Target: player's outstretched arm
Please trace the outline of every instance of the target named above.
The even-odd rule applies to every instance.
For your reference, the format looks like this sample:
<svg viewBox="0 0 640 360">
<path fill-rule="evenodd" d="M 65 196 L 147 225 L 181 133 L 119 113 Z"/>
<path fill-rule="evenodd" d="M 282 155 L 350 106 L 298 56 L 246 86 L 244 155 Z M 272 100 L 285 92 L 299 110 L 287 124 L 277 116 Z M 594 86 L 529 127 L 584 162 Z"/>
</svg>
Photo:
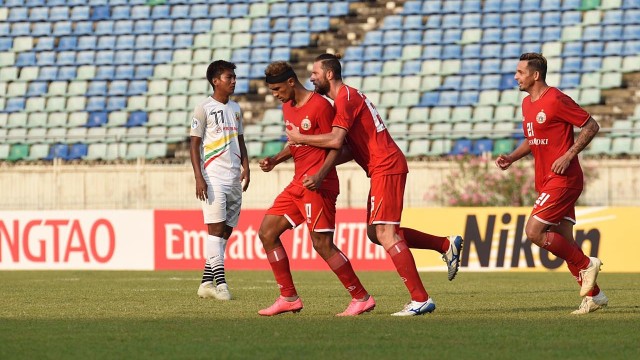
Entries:
<svg viewBox="0 0 640 360">
<path fill-rule="evenodd" d="M 200 150 L 202 141 L 201 137 L 195 136 L 190 136 L 190 157 L 195 179 L 196 183 L 196 196 L 199 200 L 204 201 L 207 197 L 207 185 L 202 173 L 201 166 L 201 155 Z"/>
<path fill-rule="evenodd" d="M 242 169 L 241 176 L 241 180 L 243 191 L 245 191 L 248 189 L 250 181 L 250 172 L 248 156 L 245 142 L 243 134 L 238 136 L 240 150 L 241 154 L 241 163 Z"/>
<path fill-rule="evenodd" d="M 292 157 L 290 152 L 289 143 L 287 143 L 284 147 L 279 153 L 272 157 L 268 157 L 260 161 L 259 164 L 262 171 L 267 172 L 271 171 L 276 165 L 287 160 Z"/>
<path fill-rule="evenodd" d="M 324 148 L 336 149 L 340 149 L 343 143 L 347 133 L 346 129 L 336 126 L 332 127 L 332 131 L 329 133 L 319 134 L 313 135 L 301 134 L 298 128 L 294 126 L 286 127 L 286 133 L 291 143 L 296 144 L 302 144 Z"/>
<path fill-rule="evenodd" d="M 495 162 L 498 167 L 502 170 L 505 170 L 509 168 L 511 164 L 517 161 L 530 153 L 530 147 L 526 139 L 510 154 L 503 154 L 499 155 Z"/>
<path fill-rule="evenodd" d="M 552 171 L 557 174 L 564 174 L 572 159 L 576 156 L 588 145 L 598 132 L 600 128 L 596 121 L 591 116 L 582 128 L 572 147 L 562 156 L 555 160 L 551 168 Z"/>
</svg>

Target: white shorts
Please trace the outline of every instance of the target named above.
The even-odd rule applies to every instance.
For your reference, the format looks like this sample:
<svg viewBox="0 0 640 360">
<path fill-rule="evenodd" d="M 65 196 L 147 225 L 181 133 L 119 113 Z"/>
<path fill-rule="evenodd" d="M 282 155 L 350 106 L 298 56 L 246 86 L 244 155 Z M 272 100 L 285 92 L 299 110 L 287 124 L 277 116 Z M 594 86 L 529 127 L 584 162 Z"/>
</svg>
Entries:
<svg viewBox="0 0 640 360">
<path fill-rule="evenodd" d="M 242 200 L 242 187 L 240 183 L 236 185 L 208 185 L 207 200 L 201 202 L 203 211 L 204 223 L 209 224 L 225 222 L 229 227 L 236 227 L 238 223 Z"/>
</svg>

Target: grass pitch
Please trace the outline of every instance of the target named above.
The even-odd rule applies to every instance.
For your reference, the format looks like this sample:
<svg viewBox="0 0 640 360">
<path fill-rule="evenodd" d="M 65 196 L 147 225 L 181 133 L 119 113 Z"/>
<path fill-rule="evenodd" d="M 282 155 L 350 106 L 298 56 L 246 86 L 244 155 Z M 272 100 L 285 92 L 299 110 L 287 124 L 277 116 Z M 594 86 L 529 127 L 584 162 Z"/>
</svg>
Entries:
<svg viewBox="0 0 640 360">
<path fill-rule="evenodd" d="M 195 294 L 201 278 L 199 272 L 76 272 L 64 271 L 42 272 L 0 272 L 0 359 L 181 359 L 428 359 L 588 359 L 640 359 L 640 274 L 600 274 L 599 282 L 610 299 L 610 307 L 585 316 L 569 315 L 580 303 L 578 288 L 568 272 L 548 273 L 466 273 L 463 268 L 454 282 L 447 282 L 445 273 L 421 273 L 422 279 L 437 305 L 435 313 L 419 317 L 399 318 L 389 316 L 410 299 L 397 274 L 390 272 L 359 272 L 361 280 L 378 302 L 374 311 L 355 318 L 335 318 L 349 303 L 349 296 L 331 272 L 294 272 L 294 279 L 305 306 L 301 313 L 264 318 L 257 315 L 257 310 L 271 304 L 278 294 L 272 274 L 268 272 L 231 271 L 226 275 L 235 299 L 229 302 L 199 299 Z"/>
</svg>

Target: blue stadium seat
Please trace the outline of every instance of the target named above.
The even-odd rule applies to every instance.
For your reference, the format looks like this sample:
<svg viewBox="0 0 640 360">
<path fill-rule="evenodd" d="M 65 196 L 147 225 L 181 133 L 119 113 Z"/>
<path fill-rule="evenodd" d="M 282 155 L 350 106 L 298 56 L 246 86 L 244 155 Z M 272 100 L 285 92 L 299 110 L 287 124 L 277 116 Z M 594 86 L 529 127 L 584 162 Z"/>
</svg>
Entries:
<svg viewBox="0 0 640 360">
<path fill-rule="evenodd" d="M 56 158 L 60 158 L 66 160 L 68 160 L 69 150 L 69 148 L 67 144 L 58 143 L 56 144 L 52 144 L 50 147 L 50 151 L 48 156 L 43 159 L 46 160 L 50 161 Z"/>
<path fill-rule="evenodd" d="M 121 50 L 115 52 L 114 63 L 115 65 L 119 65 L 132 64 L 134 59 L 134 52 L 131 50 Z"/>
<path fill-rule="evenodd" d="M 48 66 L 56 64 L 56 52 L 52 51 L 43 51 L 36 54 L 34 53 L 19 53 L 15 65 L 18 66 L 30 66 L 28 65 L 20 65 L 33 61 L 30 57 L 30 55 L 34 55 L 37 58 L 35 62 L 38 66 Z"/>
<path fill-rule="evenodd" d="M 627 56 L 635 56 L 639 54 L 640 54 L 640 41 L 634 40 L 624 41 L 624 47 L 622 51 L 622 55 Z"/>
<path fill-rule="evenodd" d="M 421 61 L 419 60 L 411 60 L 409 61 L 404 61 L 402 66 L 401 75 L 405 76 L 408 75 L 412 75 L 420 73 L 421 69 Z"/>
<path fill-rule="evenodd" d="M 461 13 L 462 1 L 458 0 L 447 0 L 442 2 L 442 13 Z"/>
<path fill-rule="evenodd" d="M 115 74 L 115 66 L 105 65 L 103 66 L 98 66 L 96 70 L 95 80 L 110 80 L 114 78 Z"/>
<path fill-rule="evenodd" d="M 485 13 L 484 15 L 483 13 L 482 24 L 482 28 L 494 28 L 501 27 L 501 14 L 495 13 Z"/>
<path fill-rule="evenodd" d="M 442 1 L 440 0 L 433 0 L 431 1 L 423 1 L 422 12 L 424 14 L 439 14 L 441 13 L 442 5 Z"/>
<path fill-rule="evenodd" d="M 582 66 L 582 58 L 580 57 L 568 57 L 564 59 L 561 72 L 566 73 L 576 73 L 581 71 L 582 69 L 581 64 Z"/>
<path fill-rule="evenodd" d="M 49 14 L 48 21 L 64 21 L 69 19 L 69 7 L 65 6 L 55 6 L 57 7 L 53 7 L 49 10 Z"/>
<path fill-rule="evenodd" d="M 110 7 L 107 5 L 103 6 L 97 6 L 93 7 L 91 16 L 91 20 L 105 20 L 109 18 L 110 16 Z"/>
<path fill-rule="evenodd" d="M 577 88 L 580 84 L 580 74 L 576 73 L 566 73 L 562 74 L 561 79 L 559 86 L 560 89 L 573 89 Z"/>
<path fill-rule="evenodd" d="M 379 61 L 382 57 L 383 51 L 383 47 L 381 46 L 367 46 L 364 50 L 363 56 L 362 59 L 367 60 L 372 60 Z"/>
<path fill-rule="evenodd" d="M 560 24 L 561 22 L 561 12 L 557 11 L 549 11 L 551 12 L 547 12 L 543 13 L 542 20 L 542 25 L 545 26 L 556 26 Z"/>
<path fill-rule="evenodd" d="M 462 76 L 454 75 L 450 76 L 445 77 L 443 83 L 440 87 L 441 90 L 458 90 L 461 86 L 463 78 Z"/>
<path fill-rule="evenodd" d="M 19 67 L 32 66 L 36 65 L 37 61 L 36 60 L 36 54 L 32 52 L 24 52 L 22 53 L 18 53 L 15 64 L 15 66 Z"/>
<path fill-rule="evenodd" d="M 624 9 L 640 9 L 640 0 L 623 0 L 622 7 Z"/>
<path fill-rule="evenodd" d="M 72 80 L 76 78 L 77 69 L 76 66 L 62 66 L 64 67 L 60 67 L 57 76 L 56 80 L 64 80 L 68 81 Z"/>
<path fill-rule="evenodd" d="M 359 60 L 363 59 L 364 55 L 364 50 L 365 48 L 361 46 L 350 46 L 346 48 L 343 58 L 343 60 L 347 62 L 350 61 L 355 60 Z"/>
<path fill-rule="evenodd" d="M 564 43 L 562 52 L 562 56 L 565 57 L 579 57 L 583 55 L 583 53 L 582 49 L 583 45 L 582 42 L 573 41 L 575 42 L 570 42 Z"/>
<path fill-rule="evenodd" d="M 440 93 L 438 92 L 426 92 L 422 94 L 419 106 L 424 107 L 430 107 L 437 106 L 439 103 Z"/>
<path fill-rule="evenodd" d="M 500 44 L 483 44 L 482 47 L 480 57 L 484 59 L 493 58 L 497 56 L 502 53 L 501 48 L 502 50 L 502 45 Z"/>
<path fill-rule="evenodd" d="M 250 88 L 249 87 L 249 80 L 247 79 L 238 79 L 236 83 L 235 93 L 240 94 L 248 93 Z"/>
<path fill-rule="evenodd" d="M 29 20 L 28 11 L 29 10 L 25 7 L 12 7 L 14 8 L 9 8 L 9 13 L 7 19 L 14 22 L 27 21 Z"/>
<path fill-rule="evenodd" d="M 480 58 L 481 50 L 481 45 L 477 44 L 469 44 L 464 46 L 462 54 L 462 58 L 466 59 L 471 58 Z"/>
<path fill-rule="evenodd" d="M 137 79 L 147 79 L 153 76 L 153 66 L 151 65 L 139 65 L 135 67 L 135 73 L 134 78 Z"/>
<path fill-rule="evenodd" d="M 383 37 L 383 32 L 378 30 L 375 30 L 365 33 L 364 41 L 363 39 L 362 45 L 378 45 L 382 43 Z"/>
<path fill-rule="evenodd" d="M 546 11 L 551 11 L 560 10 L 561 8 L 561 0 L 542 0 L 541 7 L 540 5 L 541 10 Z"/>
<path fill-rule="evenodd" d="M 481 60 L 479 59 L 465 59 L 461 61 L 461 64 L 459 73 L 463 75 L 479 74 L 481 65 Z"/>
<path fill-rule="evenodd" d="M 623 22 L 626 25 L 636 25 L 640 24 L 640 8 L 635 8 L 637 9 L 632 9 L 626 10 L 624 15 Z"/>
<path fill-rule="evenodd" d="M 61 51 L 63 52 L 59 52 L 57 58 L 56 63 L 58 66 L 63 65 L 75 65 L 76 63 L 76 54 L 78 54 L 74 51 Z"/>
<path fill-rule="evenodd" d="M 417 14 L 421 14 L 422 12 L 422 1 L 411 0 L 406 2 L 405 3 L 403 7 L 402 13 L 408 15 Z"/>
<path fill-rule="evenodd" d="M 461 15 L 459 14 L 448 14 L 443 16 L 442 21 L 442 28 L 460 28 L 462 24 L 461 21 Z"/>
<path fill-rule="evenodd" d="M 471 151 L 472 147 L 472 143 L 470 139 L 457 139 L 454 143 L 452 148 L 449 154 L 452 155 L 460 155 L 469 154 Z"/>
<path fill-rule="evenodd" d="M 299 33 L 294 33 L 291 39 L 291 47 L 305 47 L 309 45 L 311 41 L 311 37 L 310 33 L 306 32 L 297 32 Z"/>
<path fill-rule="evenodd" d="M 167 34 L 163 35 L 159 35 L 155 37 L 154 42 L 154 46 L 152 46 L 156 49 L 173 49 L 174 47 L 174 39 L 173 35 L 170 35 Z"/>
<path fill-rule="evenodd" d="M 421 44 L 422 42 L 422 31 L 420 30 L 408 30 L 403 33 L 403 37 L 402 42 L 403 45 L 410 45 Z"/>
<path fill-rule="evenodd" d="M 389 15 L 384 18 L 382 24 L 380 28 L 383 30 L 397 30 L 402 29 L 403 25 L 403 16 L 399 15 Z"/>
<path fill-rule="evenodd" d="M 250 51 L 250 58 L 252 62 L 269 62 L 270 60 L 271 50 L 268 48 L 255 48 Z"/>
<path fill-rule="evenodd" d="M 624 28 L 622 39 L 627 40 L 639 40 L 640 38 L 640 25 L 626 25 Z"/>
<path fill-rule="evenodd" d="M 439 98 L 438 103 L 439 106 L 458 106 L 459 101 L 459 97 L 460 95 L 458 91 L 442 91 Z"/>
<path fill-rule="evenodd" d="M 83 143 L 75 143 L 70 146 L 69 155 L 68 153 L 67 160 L 78 160 L 82 159 L 87 156 L 88 150 L 88 145 Z"/>
<path fill-rule="evenodd" d="M 39 80 L 45 80 L 52 81 L 56 80 L 57 76 L 58 68 L 54 66 L 45 66 L 39 68 L 39 72 L 38 77 Z"/>
<path fill-rule="evenodd" d="M 51 23 L 45 22 L 39 22 L 34 24 L 31 31 L 31 35 L 34 36 L 46 36 L 50 34 L 51 34 L 52 30 Z"/>
<path fill-rule="evenodd" d="M 621 41 L 610 41 L 605 43 L 604 51 L 604 55 L 607 56 L 617 56 L 622 55 L 623 51 L 623 42 Z"/>
<path fill-rule="evenodd" d="M 143 111 L 133 111 L 135 112 L 131 112 L 127 121 L 126 126 L 129 127 L 142 126 L 146 124 L 148 120 L 148 117 L 147 112 Z"/>
<path fill-rule="evenodd" d="M 501 7 L 501 11 L 504 12 L 520 12 L 521 7 L 520 4 L 520 0 L 503 0 L 502 6 Z"/>
<path fill-rule="evenodd" d="M 582 20 L 582 13 L 578 11 L 566 11 L 562 13 L 561 25 L 565 26 L 576 25 L 581 24 Z"/>
<path fill-rule="evenodd" d="M 105 81 L 91 81 L 88 86 L 86 95 L 91 96 L 106 96 L 107 92 L 107 82 Z"/>
<path fill-rule="evenodd" d="M 108 91 L 108 95 L 111 96 L 126 95 L 127 92 L 128 82 L 127 80 L 115 80 L 117 81 L 112 81 L 109 85 Z"/>
<path fill-rule="evenodd" d="M 491 74 L 487 75 L 484 75 L 481 82 L 480 87 L 481 90 L 491 90 L 498 89 L 501 87 L 502 75 L 496 75 Z M 512 70 L 512 72 L 515 72 L 515 66 Z"/>
<path fill-rule="evenodd" d="M 194 22 L 190 19 L 177 19 L 179 20 L 174 20 L 173 23 L 172 32 L 175 34 L 182 34 L 191 33 L 197 29 L 194 26 Z M 210 26 L 207 30 L 206 26 L 204 31 L 210 31 Z M 200 28 L 203 27 L 201 23 Z M 209 21 L 211 20 L 207 20 L 205 21 Z"/>
<path fill-rule="evenodd" d="M 344 16 L 348 15 L 349 13 L 349 2 L 347 1 L 337 1 L 335 2 L 331 2 L 330 10 L 329 11 L 329 15 L 333 17 Z"/>
<path fill-rule="evenodd" d="M 132 80 L 131 82 L 130 80 L 128 87 L 126 91 L 126 94 L 130 96 L 135 95 L 140 95 L 146 93 L 148 90 L 148 81 L 144 80 Z"/>
<path fill-rule="evenodd" d="M 115 20 L 131 19 L 131 6 L 127 5 L 124 6 L 113 6 L 111 9 L 111 14 L 108 18 Z"/>
<path fill-rule="evenodd" d="M 477 13 L 469 13 L 463 15 L 461 23 L 461 28 L 465 29 L 472 28 L 480 28 L 481 26 L 481 18 L 482 20 L 481 14 Z"/>
<path fill-rule="evenodd" d="M 152 7 L 151 12 L 151 19 L 156 19 L 169 18 L 171 13 L 172 9 L 177 7 L 180 5 L 176 5 L 172 7 L 168 5 L 156 5 Z"/>
<path fill-rule="evenodd" d="M 249 5 L 247 4 L 232 4 L 229 10 L 229 17 L 232 18 L 240 18 L 246 16 L 249 12 Z"/>
<path fill-rule="evenodd" d="M 291 41 L 291 34 L 287 32 L 282 32 L 284 33 L 277 33 L 273 35 L 272 42 L 272 46 L 275 47 L 281 47 L 290 46 Z"/>
<path fill-rule="evenodd" d="M 422 29 L 424 25 L 422 15 L 411 15 L 407 16 L 404 16 L 404 22 L 403 20 L 402 28 L 406 30 L 413 29 Z"/>
<path fill-rule="evenodd" d="M 499 90 L 504 90 L 513 89 L 517 87 L 518 85 L 515 79 L 514 78 L 513 74 L 503 74 L 501 77 L 500 87 Z"/>
<path fill-rule="evenodd" d="M 134 77 L 134 66 L 132 65 L 120 65 L 116 67 L 114 79 L 120 79 L 124 80 L 133 79 Z"/>
<path fill-rule="evenodd" d="M 522 0 L 521 5 L 521 12 L 540 11 L 541 4 L 540 6 L 540 0 Z"/>
<path fill-rule="evenodd" d="M 89 112 L 86 127 L 100 127 L 106 124 L 108 119 L 108 114 L 105 110 L 104 112 L 104 106 L 103 108 L 98 110 L 98 111 L 93 112 Z"/>
<path fill-rule="evenodd" d="M 113 64 L 115 51 L 110 50 L 104 50 L 96 52 L 96 54 L 95 61 L 97 65 L 106 65 Z"/>
<path fill-rule="evenodd" d="M 150 7 L 145 5 L 137 5 L 132 7 L 131 12 L 131 18 L 134 19 L 145 19 L 150 18 Z"/>
<path fill-rule="evenodd" d="M 119 35 L 130 34 L 133 32 L 134 26 L 134 22 L 131 20 L 119 20 L 115 22 L 114 23 L 114 34 Z"/>
<path fill-rule="evenodd" d="M 289 31 L 296 32 L 303 31 L 301 32 L 308 31 L 310 27 L 310 18 L 309 18 L 305 16 L 298 16 L 300 17 L 295 17 L 290 20 L 290 22 Z"/>
<path fill-rule="evenodd" d="M 189 14 L 187 18 L 195 19 L 210 20 L 205 18 L 211 16 L 209 12 L 209 4 L 193 4 L 189 10 Z M 227 7 L 223 5 L 214 7 L 216 12 L 215 16 L 216 18 L 225 17 L 229 14 L 225 11 Z M 217 9 L 220 8 L 220 10 Z"/>
<path fill-rule="evenodd" d="M 563 0 L 562 3 L 562 10 L 576 10 L 580 9 L 582 4 L 582 0 Z"/>
<path fill-rule="evenodd" d="M 471 154 L 476 155 L 481 155 L 488 152 L 489 153 L 493 151 L 493 140 L 489 139 L 477 139 L 473 144 L 473 146 L 471 150 Z"/>
<path fill-rule="evenodd" d="M 402 54 L 402 46 L 396 45 L 392 45 L 388 46 L 385 46 L 384 49 L 382 59 L 385 60 L 393 60 L 401 58 Z"/>
<path fill-rule="evenodd" d="M 602 21 L 601 23 L 605 25 L 616 25 L 621 24 L 623 23 L 624 11 L 622 10 L 610 10 L 605 12 L 604 12 L 603 16 Z"/>
<path fill-rule="evenodd" d="M 502 18 L 502 22 L 501 23 L 502 27 L 519 27 L 524 25 L 521 22 L 521 14 L 519 13 L 505 13 Z M 538 25 L 539 27 L 539 22 Z"/>
<path fill-rule="evenodd" d="M 269 32 L 271 31 L 270 20 L 271 19 L 265 18 L 257 18 L 252 20 L 251 26 L 250 28 L 250 32 L 255 33 L 264 33 Z"/>
<path fill-rule="evenodd" d="M 30 23 L 26 22 L 22 22 L 18 23 L 13 23 L 11 26 L 11 36 L 26 36 L 30 34 Z M 66 35 L 61 33 L 60 35 Z"/>
<path fill-rule="evenodd" d="M 289 23 L 290 19 L 288 18 L 277 18 L 275 22 L 271 31 L 278 32 L 288 32 L 289 28 Z"/>
<path fill-rule="evenodd" d="M 460 29 L 448 29 L 444 31 L 442 39 L 442 43 L 445 44 L 457 44 L 461 41 L 462 37 L 462 30 Z"/>
<path fill-rule="evenodd" d="M 434 28 L 438 29 L 442 27 L 442 17 L 439 15 L 432 15 L 427 18 L 427 21 L 425 25 L 426 28 Z"/>
<path fill-rule="evenodd" d="M 271 45 L 271 35 L 270 33 L 260 32 L 262 33 L 258 33 L 254 34 L 251 43 L 250 47 L 270 47 Z"/>
<path fill-rule="evenodd" d="M 462 7 L 461 12 L 464 13 L 481 13 L 482 8 L 480 0 L 466 0 L 462 2 Z"/>
<path fill-rule="evenodd" d="M 464 76 L 461 87 L 462 90 L 476 90 L 480 88 L 481 78 L 481 76 L 472 74 L 473 75 L 468 75 Z"/>
<path fill-rule="evenodd" d="M 582 40 L 587 41 L 594 41 L 601 40 L 602 38 L 602 26 L 596 25 L 591 25 L 583 28 L 582 39 Z"/>
<path fill-rule="evenodd" d="M 5 105 L 5 112 L 11 113 L 14 112 L 20 112 L 24 110 L 25 108 L 25 98 L 20 97 L 22 98 L 8 98 Z"/>
<path fill-rule="evenodd" d="M 622 37 L 622 31 L 623 27 L 620 25 L 608 25 L 603 27 L 602 35 L 602 39 L 605 40 L 620 40 Z"/>
<path fill-rule="evenodd" d="M 558 41 L 561 39 L 562 29 L 561 27 L 555 27 L 549 26 L 551 27 L 546 27 L 543 29 L 542 38 L 542 42 L 547 42 Z"/>
<path fill-rule="evenodd" d="M 424 31 L 423 40 L 423 44 L 442 44 L 443 30 L 439 29 L 428 29 Z"/>
<path fill-rule="evenodd" d="M 604 44 L 603 42 L 599 42 L 593 41 L 595 42 L 588 42 L 584 43 L 584 48 L 583 55 L 586 56 L 597 56 L 602 57 L 604 52 Z"/>
<path fill-rule="evenodd" d="M 501 72 L 501 60 L 499 59 L 486 59 L 481 61 L 481 67 L 476 73 L 479 71 L 482 74 L 496 74 Z"/>
<path fill-rule="evenodd" d="M 442 47 L 441 45 L 428 45 L 423 47 L 422 59 L 428 59 L 426 60 L 433 59 L 441 59 Z"/>
<path fill-rule="evenodd" d="M 29 82 L 27 89 L 26 96 L 29 97 L 38 97 L 46 94 L 47 92 L 48 86 L 47 82 L 37 81 L 31 81 L 33 82 Z"/>
<path fill-rule="evenodd" d="M 330 28 L 330 18 L 326 16 L 320 16 L 316 17 L 313 17 L 311 20 L 310 30 L 313 32 L 319 32 L 328 31 Z"/>
<path fill-rule="evenodd" d="M 599 57 L 587 57 L 583 58 L 582 65 L 582 69 L 580 69 L 584 72 L 597 72 L 601 70 L 602 66 L 602 57 L 597 56 Z"/>
<path fill-rule="evenodd" d="M 151 20 L 147 20 L 141 19 L 143 20 L 139 20 L 135 21 L 134 25 L 133 34 L 135 35 L 150 34 L 153 30 L 153 21 Z"/>
<path fill-rule="evenodd" d="M 270 5 L 269 17 L 275 18 L 282 17 L 288 17 L 288 10 L 289 4 L 287 3 L 274 3 Z M 325 14 L 327 14 L 329 10 L 328 11 L 328 7 L 327 10 Z M 318 16 L 316 15 L 311 15 L 314 16 Z"/>
<path fill-rule="evenodd" d="M 9 37 L 0 37 L 0 51 L 6 51 L 12 48 L 13 44 L 13 39 Z M 0 26 L 2 25 L 1 23 Z"/>
<path fill-rule="evenodd" d="M 153 58 L 152 63 L 157 64 L 163 64 L 168 63 L 172 61 L 173 54 L 173 50 L 158 50 L 154 52 L 153 53 Z"/>
<path fill-rule="evenodd" d="M 368 61 L 370 62 L 365 62 L 363 67 L 362 74 L 364 76 L 371 76 L 380 74 L 382 72 L 383 62 L 381 61 Z"/>
<path fill-rule="evenodd" d="M 160 20 L 155 20 L 153 24 L 153 30 L 152 30 L 154 34 L 168 34 L 172 33 L 173 24 L 173 20 L 167 19 L 158 19 Z"/>
<path fill-rule="evenodd" d="M 264 69 L 267 67 L 268 63 L 252 63 L 250 68 L 249 77 L 254 79 L 259 78 L 263 78 L 264 76 Z"/>
<path fill-rule="evenodd" d="M 289 61 L 291 57 L 291 52 L 290 48 L 286 47 L 281 47 L 277 48 L 273 48 L 271 52 L 271 56 L 270 61 Z"/>
<path fill-rule="evenodd" d="M 522 41 L 527 42 L 531 42 L 540 41 L 542 37 L 542 28 L 540 27 L 527 27 L 529 28 L 524 28 L 522 34 Z"/>
<path fill-rule="evenodd" d="M 481 43 L 497 43 L 502 41 L 502 29 L 498 28 L 491 28 L 487 29 L 484 29 L 482 33 Z"/>
</svg>

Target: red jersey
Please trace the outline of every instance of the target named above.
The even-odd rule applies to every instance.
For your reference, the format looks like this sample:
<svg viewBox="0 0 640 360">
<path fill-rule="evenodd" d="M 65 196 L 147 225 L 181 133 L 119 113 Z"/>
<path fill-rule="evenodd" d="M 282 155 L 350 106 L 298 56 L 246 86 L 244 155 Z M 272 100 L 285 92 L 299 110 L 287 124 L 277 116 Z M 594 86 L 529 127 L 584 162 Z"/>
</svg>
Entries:
<svg viewBox="0 0 640 360">
<path fill-rule="evenodd" d="M 543 187 L 550 188 L 562 187 L 578 189 L 583 189 L 583 174 L 577 156 L 573 158 L 564 174 L 555 174 L 551 169 L 552 164 L 560 157 L 565 154 L 574 143 L 574 126 L 582 127 L 591 116 L 569 97 L 556 88 L 550 86 L 537 101 L 532 102 L 530 96 L 525 97 L 522 102 L 523 122 L 523 130 L 535 160 L 535 182 L 536 190 L 540 191 Z"/>
<path fill-rule="evenodd" d="M 291 101 L 283 104 L 283 113 L 285 124 L 290 124 L 299 128 L 301 133 L 313 135 L 317 134 L 330 133 L 332 129 L 331 122 L 334 116 L 335 112 L 330 103 L 323 97 L 313 92 L 310 98 L 303 106 L 298 108 L 291 105 Z M 316 174 L 320 169 L 324 163 L 328 150 L 326 149 L 305 145 L 296 145 L 288 144 L 294 161 L 295 171 L 292 183 L 303 187 L 302 182 L 305 176 Z M 332 168 L 321 184 L 322 189 L 339 193 L 339 182 L 336 170 Z"/>
<path fill-rule="evenodd" d="M 368 176 L 399 174 L 408 173 L 408 168 L 406 158 L 389 133 L 374 105 L 368 100 L 364 94 L 354 88 L 344 85 L 339 90 L 334 103 L 336 114 L 332 125 L 347 130 L 347 141 L 356 162 L 364 169 Z"/>
</svg>

